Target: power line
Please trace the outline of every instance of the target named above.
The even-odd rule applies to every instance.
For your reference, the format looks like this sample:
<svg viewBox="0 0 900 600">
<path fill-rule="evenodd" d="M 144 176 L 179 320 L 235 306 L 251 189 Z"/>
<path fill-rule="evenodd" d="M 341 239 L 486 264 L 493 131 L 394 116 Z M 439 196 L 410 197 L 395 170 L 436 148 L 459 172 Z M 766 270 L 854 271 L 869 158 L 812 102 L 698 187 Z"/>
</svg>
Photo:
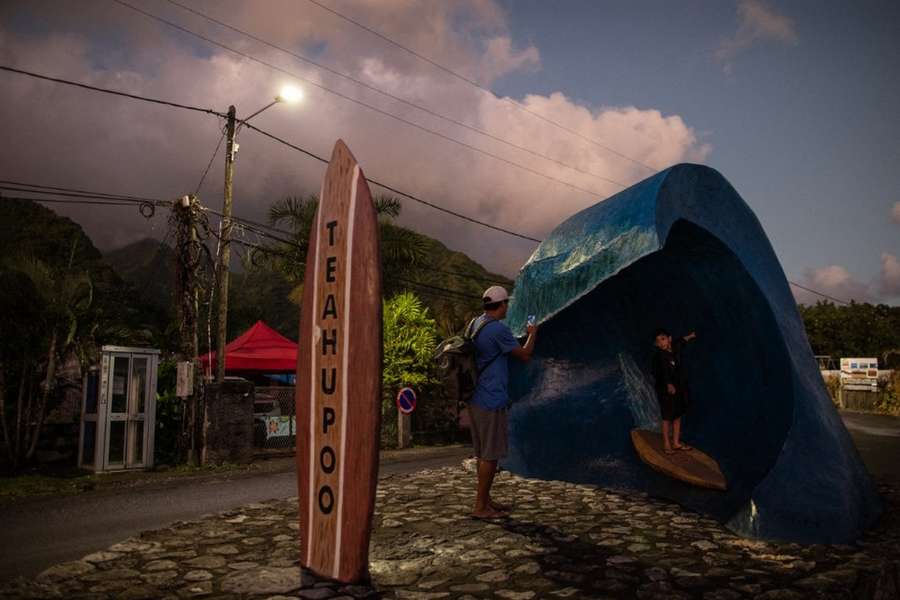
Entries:
<svg viewBox="0 0 900 600">
<path fill-rule="evenodd" d="M 424 200 L 414 195 L 399 190 L 388 185 L 367 177 L 367 182 L 404 197 L 442 212 L 473 223 L 520 238 L 540 243 L 539 239 L 484 222 Z M 323 163 L 328 164 L 328 160 L 324 158 L 257 127 L 248 123 L 244 122 L 246 127 L 277 142 L 289 147 Z"/>
<path fill-rule="evenodd" d="M 201 112 L 225 118 L 225 114 L 212 109 L 186 105 L 170 101 L 107 89 L 63 79 L 51 77 L 32 72 L 3 65 L 0 65 L 0 70 L 11 72 L 66 85 L 83 88 L 89 90 L 133 99 L 192 111 Z"/>
<path fill-rule="evenodd" d="M 459 278 L 486 283 L 508 285 L 509 281 L 502 281 L 498 278 L 494 277 L 482 276 L 470 273 L 465 273 L 437 268 L 432 266 L 411 265 L 410 268 L 431 273 L 439 273 L 448 275 Z"/>
<path fill-rule="evenodd" d="M 218 153 L 222 143 L 226 136 L 227 135 L 223 132 L 219 139 L 217 144 L 211 157 L 196 187 L 195 191 L 194 196 L 199 196 L 200 191 L 205 180 L 209 172 Z"/>
<path fill-rule="evenodd" d="M 270 47 L 327 72 L 352 82 L 357 85 L 435 117 L 464 128 L 516 149 L 520 150 L 583 174 L 591 176 L 622 187 L 628 187 L 619 182 L 594 172 L 571 165 L 565 162 L 493 134 L 486 130 L 466 123 L 448 116 L 422 105 L 405 99 L 352 76 L 322 64 L 308 57 L 273 43 L 267 40 L 173 0 L 166 0 L 171 4 L 199 17 Z"/>
<path fill-rule="evenodd" d="M 0 195 L 0 200 L 30 201 L 82 205 L 119 206 L 135 207 L 135 202 L 107 200 L 67 200 L 48 198 L 31 198 Z M 413 268 L 434 272 L 438 272 L 454 276 L 492 283 L 504 283 L 491 278 L 439 269 L 432 267 L 422 267 L 414 266 Z M 847 305 L 852 303 L 788 280 L 789 284 L 806 291 L 840 304 Z M 282 256 L 287 255 L 270 248 L 242 240 L 234 239 L 232 241 L 261 251 Z M 271 234 L 263 230 L 259 230 L 252 227 L 247 227 L 257 234 L 299 248 L 298 244 Z M 398 280 L 415 285 L 435 288 L 431 285 L 398 278 Z M 242 223 L 244 220 L 238 217 L 232 217 L 232 220 Z M 443 288 L 437 288 L 453 293 L 460 293 L 453 290 L 447 290 Z M 220 217 L 221 214 L 206 208 Z M 467 298 L 478 298 L 466 294 Z M 252 220 L 248 223 L 255 224 Z M 157 251 L 161 250 L 161 246 Z"/>
<path fill-rule="evenodd" d="M 789 284 L 806 291 L 842 304 L 849 305 L 852 303 L 823 293 L 794 282 L 789 280 Z"/>
<path fill-rule="evenodd" d="M 114 2 L 128 8 L 145 16 L 252 61 L 260 64 L 355 104 L 362 106 L 370 110 L 426 132 L 437 137 L 456 144 L 522 170 L 592 196 L 604 197 L 603 193 L 578 186 L 487 151 L 381 109 L 342 93 L 338 92 L 312 80 L 233 48 L 225 44 L 202 35 L 182 26 L 136 7 L 122 0 L 111 0 Z M 618 186 L 625 188 L 625 184 L 614 182 Z"/>
<path fill-rule="evenodd" d="M 520 109 L 558 128 L 606 150 L 624 159 L 654 172 L 659 170 L 622 153 L 534 111 L 520 103 L 508 97 L 501 97 L 488 88 L 399 43 L 375 30 L 315 0 L 306 0 L 309 2 L 362 29 L 449 74 L 454 77 L 483 91 L 500 101 L 507 102 Z"/>
<path fill-rule="evenodd" d="M 469 299 L 482 301 L 481 297 L 456 290 L 452 290 L 418 281 L 406 279 L 401 277 L 393 277 L 394 280 L 411 285 L 453 295 L 459 297 Z"/>
<path fill-rule="evenodd" d="M 76 197 L 105 198 L 126 201 L 134 203 L 151 203 L 163 205 L 169 203 L 169 201 L 153 198 L 128 195 L 107 193 L 68 187 L 51 186 L 11 180 L 0 180 L 0 186 L 18 186 L 22 188 L 38 188 L 18 190 L 23 191 L 46 194 L 53 193 L 57 195 L 75 196 Z M 53 192 L 41 191 L 42 190 L 53 190 Z M 14 190 L 18 188 L 2 188 Z"/>
<path fill-rule="evenodd" d="M 126 206 L 134 208 L 136 204 L 129 202 L 116 201 L 84 200 L 70 200 L 47 198 L 32 198 L 13 196 L 7 196 L 0 194 L 0 200 L 12 200 L 23 201 L 55 203 L 65 204 L 84 205 L 115 206 Z"/>
<path fill-rule="evenodd" d="M 481 221 L 424 200 L 413 195 L 401 191 L 391 186 L 371 179 L 367 179 L 370 183 L 424 205 L 473 223 L 520 238 L 539 243 L 541 240 Z M 246 127 L 319 161 L 328 164 L 328 160 L 259 128 L 245 121 L 241 121 Z M 91 86 L 88 88 L 99 92 L 128 97 L 139 100 L 151 101 L 155 100 L 122 93 L 111 90 Z M 66 80 L 50 78 L 37 74 L 22 71 L 14 70 L 23 74 L 53 81 L 64 84 L 85 87 L 78 83 Z M 205 113 L 209 110 L 195 107 L 188 107 Z M 225 118 L 227 115 L 213 111 L 211 112 L 217 116 Z M 170 104 L 180 107 L 178 104 L 163 102 L 165 104 Z M 0 69 L 6 68 L 0 65 Z"/>
<path fill-rule="evenodd" d="M 11 183 L 22 186 L 38 187 L 47 190 L 58 190 L 57 195 L 81 198 L 95 198 L 94 202 L 84 201 L 80 202 L 33 198 L 9 198 L 14 199 L 77 204 L 114 205 L 126 205 L 101 200 L 119 200 L 134 203 L 148 203 L 153 206 L 165 204 L 169 201 L 135 196 L 118 195 L 32 184 L 24 184 L 20 182 L 0 181 L 0 183 Z M 226 119 L 226 114 L 211 109 L 187 105 L 98 87 L 58 78 L 51 77 L 28 71 L 7 66 L 0 64 L 0 70 L 11 72 L 57 83 L 161 105 L 214 115 Z M 387 190 L 450 215 L 491 229 L 541 244 L 541 240 L 484 222 L 429 202 L 367 177 L 368 182 Z M 242 120 L 246 127 L 319 161 L 328 164 L 328 160 Z M 806 291 L 842 304 L 850 303 L 789 280 L 788 283 Z M 48 195 L 46 191 L 0 186 L 0 189 Z M 143 12 L 119 0 L 112 0 L 141 12 Z M 272 228 L 264 225 L 253 223 L 262 227 Z"/>
</svg>

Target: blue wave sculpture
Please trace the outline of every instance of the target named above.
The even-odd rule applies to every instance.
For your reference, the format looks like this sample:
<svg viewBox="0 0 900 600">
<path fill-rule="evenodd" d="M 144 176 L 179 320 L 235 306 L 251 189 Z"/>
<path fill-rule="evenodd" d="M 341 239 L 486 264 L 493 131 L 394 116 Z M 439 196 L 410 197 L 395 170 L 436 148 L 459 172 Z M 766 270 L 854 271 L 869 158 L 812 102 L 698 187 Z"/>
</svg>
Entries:
<svg viewBox="0 0 900 600">
<path fill-rule="evenodd" d="M 503 466 L 524 476 L 642 489 L 713 516 L 741 535 L 813 543 L 844 543 L 857 538 L 878 516 L 882 506 L 856 449 L 830 399 L 812 353 L 787 280 L 759 221 L 733 188 L 715 169 L 683 163 L 661 172 L 567 219 L 539 247 L 519 273 L 507 320 L 515 334 L 523 335 L 528 314 L 537 315 L 541 330 L 533 361 L 511 366 L 510 454 Z M 730 485 L 727 493 L 694 488 L 654 472 L 637 459 L 628 434 L 633 427 L 659 430 L 659 413 L 649 373 L 653 329 L 662 326 L 679 336 L 695 330 L 699 336 L 688 348 L 686 360 L 693 401 L 683 422 L 683 438 L 717 459 Z"/>
</svg>

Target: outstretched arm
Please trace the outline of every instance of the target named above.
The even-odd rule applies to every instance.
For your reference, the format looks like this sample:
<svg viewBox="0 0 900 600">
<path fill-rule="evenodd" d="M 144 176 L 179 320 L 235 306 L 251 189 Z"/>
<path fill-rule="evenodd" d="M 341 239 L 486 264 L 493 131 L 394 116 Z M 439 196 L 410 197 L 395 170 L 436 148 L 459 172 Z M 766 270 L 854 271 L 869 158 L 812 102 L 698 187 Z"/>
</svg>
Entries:
<svg viewBox="0 0 900 600">
<path fill-rule="evenodd" d="M 536 339 L 537 325 L 528 325 L 527 327 L 528 337 L 524 345 L 511 350 L 510 354 L 519 360 L 524 362 L 528 362 L 532 356 Z"/>
</svg>

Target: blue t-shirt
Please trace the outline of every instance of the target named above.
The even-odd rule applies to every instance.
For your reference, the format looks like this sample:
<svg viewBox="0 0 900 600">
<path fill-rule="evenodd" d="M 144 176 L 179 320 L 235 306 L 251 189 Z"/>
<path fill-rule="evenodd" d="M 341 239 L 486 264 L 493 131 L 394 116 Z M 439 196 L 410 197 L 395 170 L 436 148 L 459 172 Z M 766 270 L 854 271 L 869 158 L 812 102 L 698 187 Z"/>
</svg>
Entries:
<svg viewBox="0 0 900 600">
<path fill-rule="evenodd" d="M 508 403 L 508 353 L 520 346 L 506 324 L 483 315 L 477 318 L 488 320 L 475 339 L 476 353 L 476 364 L 479 369 L 485 368 L 479 376 L 476 388 L 471 403 L 487 410 L 496 410 L 506 407 Z M 490 362 L 489 366 L 483 367 Z"/>
</svg>

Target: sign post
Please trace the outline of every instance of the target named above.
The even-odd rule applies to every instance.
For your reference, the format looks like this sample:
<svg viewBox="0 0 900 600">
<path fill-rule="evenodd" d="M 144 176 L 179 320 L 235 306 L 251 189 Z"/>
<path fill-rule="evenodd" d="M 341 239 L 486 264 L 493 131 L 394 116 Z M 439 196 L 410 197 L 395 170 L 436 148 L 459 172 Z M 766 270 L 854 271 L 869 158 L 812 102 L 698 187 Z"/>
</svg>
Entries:
<svg viewBox="0 0 900 600">
<path fill-rule="evenodd" d="M 298 486 L 301 554 L 301 564 L 315 573 L 347 584 L 367 578 L 369 541 L 377 480 L 381 414 L 382 326 L 381 274 L 377 217 L 364 175 L 346 145 L 340 140 L 336 143 L 323 183 L 319 204 L 310 235 L 301 312 L 296 393 Z"/>
<path fill-rule="evenodd" d="M 415 409 L 417 400 L 416 395 L 413 389 L 408 387 L 403 387 L 399 392 L 396 399 L 398 410 L 398 447 L 401 449 L 408 448 L 411 444 L 411 414 Z"/>
</svg>

